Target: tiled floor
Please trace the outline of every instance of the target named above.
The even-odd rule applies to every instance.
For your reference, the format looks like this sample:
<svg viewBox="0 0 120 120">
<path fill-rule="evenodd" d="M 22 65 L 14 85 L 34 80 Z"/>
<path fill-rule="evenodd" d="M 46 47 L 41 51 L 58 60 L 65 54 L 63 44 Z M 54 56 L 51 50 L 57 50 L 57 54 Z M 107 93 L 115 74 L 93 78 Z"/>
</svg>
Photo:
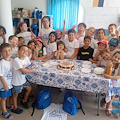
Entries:
<svg viewBox="0 0 120 120">
<path fill-rule="evenodd" d="M 84 116 L 81 110 L 78 111 L 76 115 L 69 115 L 68 113 L 67 120 L 116 120 L 112 114 L 110 117 L 106 116 L 105 111 L 105 110 L 101 108 L 100 111 L 100 116 L 97 116 L 97 99 L 96 94 L 92 93 L 85 92 L 75 91 L 72 90 L 72 91 L 79 99 L 82 103 L 84 111 L 85 111 L 85 115 Z M 20 108 L 21 108 L 25 111 L 23 113 L 18 115 L 19 114 L 15 114 L 10 111 L 10 112 L 13 116 L 14 117 L 13 120 L 41 120 L 43 114 L 43 110 L 41 110 L 35 109 L 35 113 L 34 113 L 33 117 L 31 117 L 32 109 L 31 105 L 35 98 L 31 98 L 30 96 L 29 101 L 29 103 L 28 103 L 30 107 L 31 108 L 27 109 L 23 108 L 20 104 L 20 102 L 18 102 Z M 65 93 L 70 90 L 66 90 L 62 92 L 59 92 L 59 88 L 57 88 L 49 87 L 49 89 L 51 91 L 52 97 L 52 102 L 55 103 L 62 103 L 64 98 Z M 48 88 L 48 87 L 40 86 L 39 85 L 39 89 L 36 85 L 33 85 L 34 89 L 33 91 L 36 96 L 39 92 L 41 90 L 45 88 Z M 0 120 L 7 120 L 5 119 L 1 116 L 0 115 Z M 21 99 L 19 97 L 19 100 L 18 101 Z"/>
</svg>

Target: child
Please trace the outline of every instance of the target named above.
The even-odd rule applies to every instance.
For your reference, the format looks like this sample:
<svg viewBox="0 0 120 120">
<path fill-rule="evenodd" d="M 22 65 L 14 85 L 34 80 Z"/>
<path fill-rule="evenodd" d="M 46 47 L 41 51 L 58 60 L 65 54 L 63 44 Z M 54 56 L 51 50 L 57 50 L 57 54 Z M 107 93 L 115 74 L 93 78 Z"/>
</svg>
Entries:
<svg viewBox="0 0 120 120">
<path fill-rule="evenodd" d="M 65 51 L 64 53 L 65 45 L 63 41 L 58 41 L 57 44 L 57 50 L 55 54 L 55 58 L 58 60 L 59 58 L 60 60 L 64 59 L 64 58 L 66 55 Z"/>
<path fill-rule="evenodd" d="M 23 37 L 18 37 L 18 47 L 22 46 L 23 44 L 24 46 L 25 41 Z"/>
<path fill-rule="evenodd" d="M 15 34 L 17 37 L 23 37 L 25 41 L 25 45 L 27 45 L 27 43 L 31 40 L 33 39 L 31 38 L 36 38 L 36 37 L 32 32 L 28 32 L 27 30 L 28 28 L 26 23 L 25 22 L 21 22 L 20 21 L 19 26 L 16 31 Z"/>
<path fill-rule="evenodd" d="M 13 59 L 18 56 L 17 50 L 18 52 L 18 46 L 17 48 L 18 44 L 18 37 L 14 35 L 11 35 L 8 40 L 9 43 L 12 47 L 13 52 L 11 58 L 13 58 Z"/>
<path fill-rule="evenodd" d="M 95 42 L 94 38 L 92 37 L 94 37 L 95 29 L 94 27 L 89 27 L 91 28 L 88 28 L 85 36 L 90 36 L 91 37 L 91 41 L 90 46 L 91 48 L 96 49 Z M 84 45 L 84 38 L 82 37 L 81 36 L 78 40 L 79 44 L 79 48 L 83 47 Z"/>
<path fill-rule="evenodd" d="M 89 46 L 91 42 L 91 37 L 89 36 L 85 36 L 84 41 L 84 46 L 81 48 L 79 50 L 77 59 L 80 60 L 90 60 L 88 59 L 92 58 L 94 50 L 94 49 Z"/>
<path fill-rule="evenodd" d="M 34 40 L 30 40 L 27 45 L 33 52 L 35 48 L 35 44 Z"/>
<path fill-rule="evenodd" d="M 71 59 L 75 59 L 78 53 L 79 46 L 78 42 L 79 41 L 75 39 L 75 30 L 74 29 L 70 29 L 68 32 L 68 39 L 67 37 L 64 41 L 65 45 L 68 50 L 68 52 L 66 54 L 66 58 Z"/>
<path fill-rule="evenodd" d="M 102 66 L 106 67 L 106 63 L 111 59 L 111 54 L 106 50 L 102 52 L 101 53 L 99 57 L 99 61 L 97 62 L 97 66 Z"/>
<path fill-rule="evenodd" d="M 41 61 L 44 62 L 45 62 L 53 58 L 55 54 L 55 53 L 57 50 L 57 46 L 55 40 L 56 42 L 57 36 L 55 32 L 51 32 L 49 35 L 49 39 L 46 51 L 47 51 L 47 53 L 46 58 Z"/>
<path fill-rule="evenodd" d="M 108 51 L 111 53 L 111 57 L 117 50 L 120 51 L 120 50 L 117 49 L 119 43 L 118 39 L 114 38 L 113 38 L 108 42 L 109 46 L 109 47 Z"/>
<path fill-rule="evenodd" d="M 5 33 L 6 35 L 6 29 L 2 26 L 0 26 L 0 46 L 1 44 L 6 42 Z"/>
<path fill-rule="evenodd" d="M 65 34 L 66 24 L 66 20 L 64 18 L 64 24 L 62 33 L 60 30 L 57 30 L 55 31 L 57 35 L 57 39 L 56 42 L 61 41 L 63 41 L 65 38 Z"/>
<path fill-rule="evenodd" d="M 94 41 L 96 46 L 95 49 L 97 49 L 97 43 L 102 40 L 104 40 L 105 34 L 105 30 L 103 28 L 99 28 L 101 29 L 98 29 L 96 35 L 97 33 L 97 37 L 98 39 Z"/>
<path fill-rule="evenodd" d="M 117 38 L 118 40 L 119 34 L 120 33 L 118 33 L 116 24 L 110 24 L 108 27 L 108 31 L 110 34 L 108 37 L 108 41 L 109 41 L 113 38 Z"/>
<path fill-rule="evenodd" d="M 112 79 L 113 90 L 112 92 L 114 95 L 116 90 L 117 91 L 119 92 L 117 93 L 116 94 L 120 95 L 119 91 L 120 89 L 120 79 L 119 81 L 120 77 L 120 64 L 119 66 L 120 62 L 120 51 L 118 51 L 114 53 L 112 57 L 111 61 L 108 61 L 105 69 L 104 77 L 110 79 Z M 109 117 L 111 115 L 112 109 L 112 101 L 114 97 L 114 96 L 115 95 L 111 96 L 111 101 L 107 103 L 107 108 L 106 113 Z M 110 76 L 107 71 L 109 70 L 107 69 L 110 69 L 111 67 L 112 73 L 110 73 Z"/>
<path fill-rule="evenodd" d="M 34 39 L 36 47 L 34 50 L 33 57 L 31 57 L 35 60 L 40 60 L 45 58 L 46 56 L 46 48 L 43 44 L 43 42 L 39 37 L 38 39 Z"/>
<path fill-rule="evenodd" d="M 96 44 L 98 44 L 98 49 L 95 49 L 93 55 L 93 60 L 91 59 L 88 60 L 91 61 L 93 63 L 97 63 L 99 59 L 99 57 L 102 51 L 106 50 L 107 48 L 107 41 L 105 40 L 101 40 L 103 41 L 100 41 Z"/>
<path fill-rule="evenodd" d="M 49 36 L 50 32 L 54 31 L 54 29 L 52 28 L 50 28 L 50 21 L 48 17 L 46 16 L 45 15 L 42 19 L 42 22 L 44 26 L 44 28 L 40 29 L 38 36 L 43 40 L 43 43 L 46 47 L 47 45 L 47 44 L 49 40 Z"/>
<path fill-rule="evenodd" d="M 18 50 L 19 57 L 15 58 L 13 61 L 14 65 L 13 63 L 13 79 L 12 83 L 13 87 L 12 92 L 13 93 L 12 98 L 13 107 L 12 112 L 19 114 L 20 114 L 24 111 L 23 110 L 18 108 L 17 103 L 17 101 L 18 93 L 20 93 L 24 87 L 26 90 L 24 97 L 24 98 L 25 99 L 21 100 L 21 104 L 26 108 L 28 109 L 29 107 L 27 104 L 27 100 L 32 88 L 31 87 L 29 82 L 27 81 L 26 80 L 25 75 L 22 73 L 32 73 L 33 71 L 33 69 L 28 67 L 28 65 L 30 65 L 31 64 L 28 57 L 27 58 L 28 52 L 28 47 L 26 45 L 20 46 Z"/>
<path fill-rule="evenodd" d="M 6 108 L 6 102 L 7 98 L 11 96 L 12 80 L 12 62 L 11 57 L 12 53 L 12 49 L 11 45 L 7 43 L 2 43 L 4 44 L 1 44 L 0 50 L 1 54 L 3 57 L 3 58 L 0 63 L 0 93 L 1 101 L 0 101 L 2 112 L 2 116 L 3 116 L 8 119 L 12 119 L 14 117 L 10 114 L 9 114 Z"/>
</svg>

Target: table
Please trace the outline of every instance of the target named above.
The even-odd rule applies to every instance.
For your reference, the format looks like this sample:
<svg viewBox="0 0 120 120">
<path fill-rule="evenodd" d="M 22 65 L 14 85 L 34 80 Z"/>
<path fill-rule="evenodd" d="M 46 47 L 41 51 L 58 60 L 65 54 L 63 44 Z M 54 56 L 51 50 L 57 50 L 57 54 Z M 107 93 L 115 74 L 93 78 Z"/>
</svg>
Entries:
<svg viewBox="0 0 120 120">
<path fill-rule="evenodd" d="M 53 59 L 54 60 L 50 60 L 45 63 L 44 63 L 40 61 L 31 61 L 34 62 L 33 68 L 34 72 L 27 75 L 27 78 L 30 82 L 35 83 L 40 85 L 56 87 L 61 88 L 71 89 L 76 90 L 80 90 L 84 91 L 93 92 L 98 94 L 98 114 L 99 116 L 100 100 L 100 94 L 103 93 L 107 93 L 108 97 L 109 95 L 109 91 L 110 81 L 112 80 L 106 79 L 102 76 L 104 75 L 97 75 L 93 72 L 96 65 L 94 64 L 91 65 L 91 72 L 87 74 L 80 71 L 82 67 L 83 61 L 79 60 L 68 60 L 73 62 L 75 66 L 75 70 L 68 71 L 64 71 L 57 69 L 57 65 L 61 62 L 61 60 L 57 60 Z"/>
</svg>

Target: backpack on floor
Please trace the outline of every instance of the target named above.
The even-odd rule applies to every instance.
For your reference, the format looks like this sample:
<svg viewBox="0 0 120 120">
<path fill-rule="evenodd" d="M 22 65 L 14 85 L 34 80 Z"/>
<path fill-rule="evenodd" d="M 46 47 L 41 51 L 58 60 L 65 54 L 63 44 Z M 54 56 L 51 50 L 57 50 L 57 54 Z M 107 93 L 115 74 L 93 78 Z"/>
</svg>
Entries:
<svg viewBox="0 0 120 120">
<path fill-rule="evenodd" d="M 68 92 L 67 92 L 64 98 L 63 107 L 62 107 L 64 111 L 72 115 L 75 115 L 77 112 L 79 108 L 80 110 L 81 109 L 84 115 L 85 115 L 84 111 L 83 111 L 81 102 L 79 101 L 77 97 L 75 97 L 75 95 L 70 91 Z M 80 107 L 78 108 L 77 107 L 77 103 L 79 103 Z"/>
<path fill-rule="evenodd" d="M 40 110 L 42 110 L 48 107 L 51 103 L 51 94 L 49 90 L 47 89 L 45 89 L 41 91 L 40 92 L 32 105 L 33 109 L 33 111 L 31 115 L 32 116 L 33 116 L 35 108 L 35 107 Z"/>
</svg>

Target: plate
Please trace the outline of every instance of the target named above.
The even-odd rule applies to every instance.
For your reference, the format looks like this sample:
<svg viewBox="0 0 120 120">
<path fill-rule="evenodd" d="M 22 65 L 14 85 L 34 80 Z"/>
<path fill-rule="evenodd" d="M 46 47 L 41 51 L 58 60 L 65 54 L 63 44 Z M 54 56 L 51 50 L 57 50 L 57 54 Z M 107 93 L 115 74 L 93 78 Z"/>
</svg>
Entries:
<svg viewBox="0 0 120 120">
<path fill-rule="evenodd" d="M 83 61 L 83 63 L 81 64 L 87 65 L 91 65 L 91 62 L 89 61 Z"/>
<path fill-rule="evenodd" d="M 83 68 L 80 70 L 84 73 L 90 73 L 91 71 L 91 69 L 87 68 Z"/>
<path fill-rule="evenodd" d="M 48 67 L 53 66 L 51 64 L 47 63 L 43 63 L 42 66 L 44 67 Z"/>
<path fill-rule="evenodd" d="M 106 69 L 100 67 L 96 67 L 94 70 L 95 75 L 96 74 L 100 74 L 98 75 L 104 74 L 104 70 Z"/>
<path fill-rule="evenodd" d="M 91 68 L 91 65 L 87 64 L 89 65 L 82 64 L 82 67 L 85 68 Z"/>
<path fill-rule="evenodd" d="M 50 62 L 48 63 L 52 66 L 53 65 L 58 65 L 58 63 L 56 62 Z"/>
</svg>

